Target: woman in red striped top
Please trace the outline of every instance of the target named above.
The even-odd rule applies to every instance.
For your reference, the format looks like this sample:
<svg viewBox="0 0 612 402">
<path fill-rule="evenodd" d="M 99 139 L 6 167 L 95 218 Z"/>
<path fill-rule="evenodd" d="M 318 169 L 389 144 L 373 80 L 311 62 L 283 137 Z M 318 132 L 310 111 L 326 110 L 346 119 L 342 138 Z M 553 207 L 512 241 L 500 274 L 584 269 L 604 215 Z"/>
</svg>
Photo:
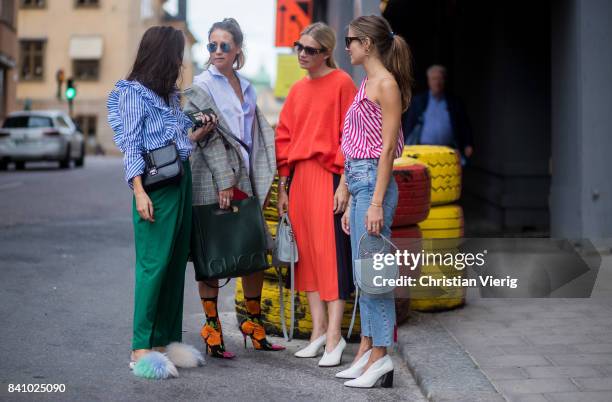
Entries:
<svg viewBox="0 0 612 402">
<path fill-rule="evenodd" d="M 360 246 L 369 245 L 368 249 L 381 250 L 382 241 L 378 236 L 391 237 L 390 229 L 398 198 L 397 185 L 392 177 L 393 161 L 402 154 L 403 136 L 400 122 L 402 112 L 407 109 L 410 101 L 412 80 L 410 51 L 405 41 L 393 33 L 387 21 L 379 16 L 363 16 L 351 22 L 345 42 L 353 65 L 363 65 L 366 75 L 355 98 L 346 115 L 343 129 L 342 148 L 345 155 L 345 175 L 351 198 L 348 209 L 343 216 L 343 229 L 351 235 L 352 260 L 360 259 Z M 382 295 L 360 294 L 361 344 L 352 366 L 336 375 L 336 377 L 353 379 L 345 382 L 345 386 L 365 388 L 374 386 L 380 379 L 383 387 L 392 387 L 393 375 L 393 365 L 386 348 L 392 345 L 395 325 L 395 307 L 393 291 Z"/>
</svg>

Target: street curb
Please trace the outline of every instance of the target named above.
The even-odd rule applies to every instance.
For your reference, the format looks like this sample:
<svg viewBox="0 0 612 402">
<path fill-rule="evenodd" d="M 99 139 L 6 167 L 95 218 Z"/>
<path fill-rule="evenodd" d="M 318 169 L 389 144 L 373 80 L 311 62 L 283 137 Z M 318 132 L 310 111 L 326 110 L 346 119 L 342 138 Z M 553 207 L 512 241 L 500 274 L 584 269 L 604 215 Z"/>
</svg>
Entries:
<svg viewBox="0 0 612 402">
<path fill-rule="evenodd" d="M 398 333 L 398 348 L 400 353 L 425 397 L 432 402 L 467 401 L 474 402 L 505 401 L 504 397 L 498 393 L 492 384 L 467 353 L 441 324 L 433 314 L 427 314 L 412 312 L 407 324 L 400 327 Z"/>
</svg>

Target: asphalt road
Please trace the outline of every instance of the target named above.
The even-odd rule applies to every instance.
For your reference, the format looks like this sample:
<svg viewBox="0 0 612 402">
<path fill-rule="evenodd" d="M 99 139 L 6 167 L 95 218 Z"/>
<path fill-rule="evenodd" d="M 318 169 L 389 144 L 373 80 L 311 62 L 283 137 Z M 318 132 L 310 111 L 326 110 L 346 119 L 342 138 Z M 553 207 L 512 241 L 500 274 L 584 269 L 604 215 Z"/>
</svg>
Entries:
<svg viewBox="0 0 612 402">
<path fill-rule="evenodd" d="M 296 359 L 291 354 L 305 343 L 296 340 L 286 344 L 288 352 L 257 352 L 250 347 L 244 351 L 233 312 L 233 287 L 223 288 L 220 306 L 228 349 L 238 353 L 233 361 L 208 359 L 204 367 L 180 371 L 180 378 L 164 381 L 148 381 L 134 377 L 127 368 L 130 348 L 133 287 L 133 238 L 130 220 L 131 195 L 122 178 L 122 164 L 120 158 L 87 158 L 85 169 L 60 170 L 53 164 L 36 164 L 21 172 L 10 170 L 0 174 L 0 400 L 223 400 L 320 401 L 356 400 L 424 400 L 407 368 L 395 357 L 395 387 L 391 389 L 356 390 L 347 388 L 332 376 L 338 369 L 322 369 L 316 366 L 317 359 Z M 198 330 L 204 319 L 193 279 L 193 268 L 188 265 L 186 276 L 184 324 L 184 341 L 203 350 Z M 8 393 L 8 384 L 65 384 L 66 390 L 63 394 L 24 394 Z M 357 345 L 350 345 L 343 361 L 349 363 Z"/>
</svg>

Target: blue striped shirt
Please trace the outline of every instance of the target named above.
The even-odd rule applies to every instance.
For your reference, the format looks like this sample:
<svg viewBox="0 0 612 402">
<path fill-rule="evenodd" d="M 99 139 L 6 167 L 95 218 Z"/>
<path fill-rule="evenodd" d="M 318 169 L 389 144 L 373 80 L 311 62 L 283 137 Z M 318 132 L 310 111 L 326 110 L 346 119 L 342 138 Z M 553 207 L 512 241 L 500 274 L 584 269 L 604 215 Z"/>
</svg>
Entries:
<svg viewBox="0 0 612 402">
<path fill-rule="evenodd" d="M 108 121 L 115 134 L 113 138 L 115 143 L 124 155 L 124 161 L 125 179 L 132 188 L 132 179 L 144 173 L 145 163 L 142 154 L 148 150 L 152 150 L 166 145 L 172 141 L 176 143 L 179 154 L 182 160 L 187 161 L 192 150 L 192 144 L 187 135 L 192 124 L 188 117 L 181 111 L 178 93 L 173 94 L 170 99 L 169 106 L 158 94 L 136 81 L 120 80 L 110 93 L 107 101 Z"/>
</svg>

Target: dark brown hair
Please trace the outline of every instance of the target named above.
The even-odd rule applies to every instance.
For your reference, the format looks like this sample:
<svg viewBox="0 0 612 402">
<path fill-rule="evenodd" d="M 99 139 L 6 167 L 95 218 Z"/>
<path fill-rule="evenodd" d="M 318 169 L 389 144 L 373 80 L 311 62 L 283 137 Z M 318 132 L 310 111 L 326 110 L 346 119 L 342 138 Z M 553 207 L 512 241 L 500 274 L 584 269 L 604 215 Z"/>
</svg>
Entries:
<svg viewBox="0 0 612 402">
<path fill-rule="evenodd" d="M 409 46 L 403 38 L 393 33 L 390 25 L 383 17 L 372 15 L 358 17 L 349 24 L 350 27 L 360 39 L 369 38 L 373 45 L 377 50 L 383 64 L 393 75 L 400 89 L 402 101 L 402 110 L 405 111 L 408 107 L 411 101 L 413 80 L 412 69 L 412 56 Z"/>
<path fill-rule="evenodd" d="M 183 32 L 172 27 L 166 26 L 155 26 L 148 29 L 144 34 L 141 40 L 135 61 L 127 80 L 134 80 L 140 83 L 168 101 L 170 95 L 177 90 L 177 82 L 181 69 L 185 44 Z"/>
<path fill-rule="evenodd" d="M 215 22 L 209 30 L 208 35 L 209 41 L 211 35 L 213 31 L 218 30 L 222 30 L 227 32 L 231 34 L 234 42 L 236 46 L 242 50 L 239 54 L 236 55 L 236 59 L 234 61 L 234 66 L 235 70 L 240 70 L 244 66 L 245 62 L 245 58 L 243 46 L 244 36 L 240 26 L 237 21 L 233 18 L 226 18 L 219 22 Z"/>
</svg>

